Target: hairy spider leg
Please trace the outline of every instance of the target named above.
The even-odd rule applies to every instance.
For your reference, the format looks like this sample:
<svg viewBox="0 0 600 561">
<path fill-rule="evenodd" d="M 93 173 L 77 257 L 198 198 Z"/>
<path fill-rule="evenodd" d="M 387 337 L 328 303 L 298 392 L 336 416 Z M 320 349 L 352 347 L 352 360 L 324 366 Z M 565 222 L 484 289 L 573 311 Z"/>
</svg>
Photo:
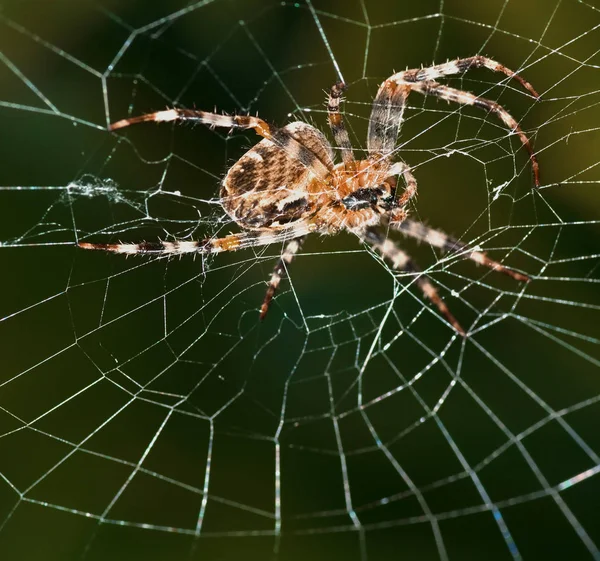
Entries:
<svg viewBox="0 0 600 561">
<path fill-rule="evenodd" d="M 484 252 L 472 249 L 466 244 L 448 235 L 440 230 L 431 228 L 417 221 L 408 219 L 400 223 L 391 223 L 390 226 L 399 231 L 405 235 L 439 248 L 446 251 L 461 251 L 470 259 L 476 263 L 506 275 L 520 282 L 528 282 L 532 279 L 526 275 L 513 270 L 490 258 Z"/>
<path fill-rule="evenodd" d="M 484 67 L 503 73 L 516 80 L 535 97 L 539 99 L 539 94 L 528 82 L 511 70 L 497 62 L 482 56 L 475 56 L 421 69 L 413 69 L 396 73 L 382 83 L 375 98 L 369 123 L 367 146 L 371 158 L 391 157 L 395 149 L 397 138 L 402 122 L 407 99 L 411 91 L 417 91 L 423 94 L 430 94 L 446 100 L 482 108 L 494 113 L 502 120 L 505 125 L 516 132 L 529 154 L 536 186 L 540 186 L 539 165 L 528 138 L 523 132 L 514 118 L 500 104 L 476 95 L 439 84 L 433 79 L 463 73 L 472 68 Z"/>
<path fill-rule="evenodd" d="M 386 237 L 384 233 L 378 230 L 369 228 L 363 233 L 363 239 L 367 242 L 386 259 L 391 263 L 393 268 L 399 271 L 404 271 L 411 272 L 416 274 L 415 282 L 426 297 L 437 307 L 439 311 L 456 331 L 463 336 L 466 336 L 466 332 L 450 311 L 433 284 L 421 271 L 408 254 L 399 248 L 393 241 Z"/>
<path fill-rule="evenodd" d="M 403 209 L 407 204 L 417 193 L 417 182 L 415 176 L 412 174 L 411 169 L 404 161 L 401 160 L 396 162 L 389 168 L 389 177 L 400 175 L 402 175 L 405 185 L 405 189 L 403 193 L 400 197 L 397 197 L 397 206 Z"/>
<path fill-rule="evenodd" d="M 279 287 L 282 278 L 287 277 L 287 269 L 302 246 L 305 236 L 289 241 L 281 255 L 272 273 L 264 299 L 260 309 L 260 320 L 263 321 L 270 307 L 271 302 Z"/>
<path fill-rule="evenodd" d="M 517 73 L 496 61 L 480 55 L 449 61 L 445 63 L 424 68 L 418 69 L 409 69 L 397 73 L 391 76 L 388 80 L 398 83 L 421 81 L 430 81 L 445 77 L 459 74 L 463 74 L 473 68 L 486 68 L 493 71 L 503 73 L 518 82 L 537 99 L 539 95 L 532 85 Z"/>
<path fill-rule="evenodd" d="M 420 82 L 408 85 L 412 90 L 427 95 L 431 95 L 450 102 L 454 102 L 465 105 L 470 105 L 481 108 L 493 113 L 512 131 L 516 133 L 529 154 L 536 188 L 540 186 L 539 169 L 539 163 L 528 138 L 522 130 L 516 120 L 499 104 L 491 100 L 477 96 L 471 93 L 460 90 L 431 81 L 432 82 Z"/>
<path fill-rule="evenodd" d="M 258 117 L 239 115 L 229 115 L 206 112 L 205 111 L 179 108 L 173 108 L 124 119 L 114 123 L 109 126 L 109 130 L 113 131 L 119 129 L 127 127 L 134 124 L 145 122 L 155 122 L 192 121 L 204 124 L 212 128 L 218 127 L 240 129 L 244 130 L 249 129 L 254 129 L 256 133 L 265 138 L 271 138 L 272 128 L 268 123 Z"/>
<path fill-rule="evenodd" d="M 240 115 L 229 115 L 212 113 L 199 110 L 173 108 L 165 110 L 120 120 L 110 125 L 109 129 L 113 131 L 143 122 L 194 122 L 201 123 L 212 129 L 217 127 L 246 130 L 252 129 L 260 136 L 272 142 L 286 152 L 291 157 L 299 161 L 312 172 L 314 176 L 323 180 L 333 168 L 333 163 L 323 161 L 299 139 L 294 138 L 292 132 L 283 128 L 278 128 L 257 117 Z"/>
<path fill-rule="evenodd" d="M 252 231 L 245 231 L 218 238 L 208 238 L 200 240 L 180 241 L 166 241 L 131 243 L 99 243 L 79 242 L 78 246 L 85 249 L 94 250 L 101 250 L 120 254 L 135 255 L 175 256 L 187 254 L 212 254 L 268 245 L 293 239 L 307 235 L 315 228 L 303 221 L 295 223 L 291 228 L 274 232 L 270 230 Z"/>
<path fill-rule="evenodd" d="M 328 120 L 336 145 L 341 149 L 342 159 L 347 170 L 351 170 L 355 160 L 351 143 L 343 118 L 339 110 L 342 93 L 346 90 L 346 85 L 342 82 L 338 82 L 331 87 L 327 102 Z"/>
<path fill-rule="evenodd" d="M 373 102 L 368 128 L 367 141 L 367 148 L 370 160 L 376 160 L 384 158 L 391 159 L 395 149 L 400 129 L 403 122 L 403 117 L 410 88 L 404 85 L 399 85 L 392 81 L 386 80 L 381 85 Z"/>
</svg>

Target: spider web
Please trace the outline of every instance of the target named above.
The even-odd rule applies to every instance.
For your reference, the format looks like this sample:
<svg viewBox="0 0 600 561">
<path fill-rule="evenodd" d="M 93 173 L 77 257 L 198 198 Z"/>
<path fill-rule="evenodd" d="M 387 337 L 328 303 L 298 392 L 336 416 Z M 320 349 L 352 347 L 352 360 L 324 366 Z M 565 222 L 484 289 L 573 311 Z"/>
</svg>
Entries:
<svg viewBox="0 0 600 561">
<path fill-rule="evenodd" d="M 156 6 L 141 2 L 3 2 L 0 56 L 3 163 L 0 175 L 2 262 L 0 416 L 0 548 L 5 559 L 390 559 L 600 559 L 597 513 L 600 468 L 598 346 L 600 74 L 600 8 L 592 1 L 395 2 L 315 0 L 304 2 L 205 0 Z M 411 165 L 420 186 L 412 216 L 453 235 L 534 279 L 527 286 L 475 266 L 462 252 L 446 253 L 396 237 L 434 282 L 469 336 L 460 338 L 416 288 L 414 274 L 397 273 L 349 234 L 308 239 L 263 324 L 256 314 L 281 246 L 195 259 L 128 258 L 76 249 L 75 241 L 195 239 L 237 231 L 217 202 L 219 177 L 257 139 L 249 135 L 189 126 L 139 125 L 113 135 L 105 130 L 109 122 L 174 105 L 255 114 L 277 124 L 303 119 L 327 132 L 323 92 L 341 77 L 350 85 L 343 111 L 357 155 L 364 148 L 370 104 L 378 86 L 392 71 L 480 53 L 490 56 L 524 75 L 542 94 L 537 102 L 504 77 L 479 69 L 446 82 L 502 103 L 533 139 L 541 164 L 542 186 L 534 191 L 527 156 L 517 139 L 485 112 L 411 95 L 397 153 Z"/>
</svg>

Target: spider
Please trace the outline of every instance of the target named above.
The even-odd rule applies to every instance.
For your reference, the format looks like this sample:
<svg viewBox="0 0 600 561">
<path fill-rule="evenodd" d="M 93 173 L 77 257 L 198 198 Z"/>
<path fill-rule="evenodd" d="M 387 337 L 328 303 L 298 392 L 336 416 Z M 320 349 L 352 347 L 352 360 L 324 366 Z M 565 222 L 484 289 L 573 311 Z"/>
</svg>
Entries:
<svg viewBox="0 0 600 561">
<path fill-rule="evenodd" d="M 529 154 L 535 185 L 540 186 L 538 163 L 529 140 L 513 117 L 498 103 L 471 93 L 440 84 L 436 79 L 483 67 L 504 74 L 518 82 L 537 99 L 539 95 L 527 81 L 500 63 L 483 56 L 473 56 L 426 68 L 407 70 L 393 74 L 380 85 L 373 103 L 368 128 L 367 159 L 356 160 L 339 107 L 346 85 L 338 81 L 330 90 L 327 106 L 329 126 L 342 158 L 342 163 L 335 163 L 333 147 L 322 132 L 305 122 L 293 122 L 278 128 L 257 117 L 219 114 L 183 108 L 174 108 L 121 120 L 108 127 L 112 131 L 143 122 L 198 122 L 213 128 L 253 129 L 262 139 L 231 166 L 223 180 L 220 191 L 220 202 L 224 210 L 241 228 L 241 232 L 218 238 L 131 243 L 78 243 L 79 247 L 125 254 L 181 255 L 189 253 L 211 254 L 283 242 L 287 242 L 271 276 L 260 312 L 263 319 L 287 269 L 309 233 L 332 235 L 344 230 L 354 233 L 362 242 L 369 244 L 397 270 L 416 273 L 415 283 L 452 327 L 463 336 L 467 333 L 452 314 L 435 287 L 405 252 L 387 237 L 386 231 L 392 229 L 441 249 L 463 251 L 471 260 L 522 282 L 530 281 L 530 277 L 510 269 L 440 231 L 408 218 L 408 205 L 417 192 L 417 182 L 408 165 L 397 156 L 395 148 L 408 96 L 413 91 L 460 104 L 478 107 L 494 114 L 517 135 Z M 397 188 L 397 176 L 402 176 L 404 188 L 400 194 Z"/>
</svg>

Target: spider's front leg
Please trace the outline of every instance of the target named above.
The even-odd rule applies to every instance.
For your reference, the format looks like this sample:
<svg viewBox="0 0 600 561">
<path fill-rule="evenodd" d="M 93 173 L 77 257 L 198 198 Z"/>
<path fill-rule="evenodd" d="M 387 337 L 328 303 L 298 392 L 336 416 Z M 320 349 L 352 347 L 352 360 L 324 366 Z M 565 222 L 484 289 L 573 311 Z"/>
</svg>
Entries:
<svg viewBox="0 0 600 561">
<path fill-rule="evenodd" d="M 476 55 L 470 57 L 454 60 L 424 68 L 407 70 L 396 73 L 390 79 L 401 82 L 405 81 L 409 82 L 418 81 L 432 81 L 441 78 L 465 73 L 471 69 L 476 68 L 486 68 L 492 71 L 502 73 L 521 84 L 533 97 L 537 98 L 541 97 L 531 84 L 517 73 L 497 61 L 481 55 Z"/>
<path fill-rule="evenodd" d="M 482 56 L 474 56 L 427 68 L 407 70 L 394 74 L 381 84 L 373 103 L 368 132 L 367 146 L 371 159 L 392 158 L 407 102 L 409 94 L 414 91 L 424 94 L 429 94 L 448 101 L 478 107 L 494 113 L 508 128 L 516 133 L 529 154 L 536 186 L 540 186 L 539 169 L 537 158 L 527 137 L 511 114 L 499 104 L 491 100 L 477 96 L 471 93 L 437 83 L 434 79 L 457 74 L 462 74 L 472 68 L 484 67 L 504 74 L 516 80 L 536 98 L 540 96 L 531 85 L 516 73 L 497 62 Z"/>
<path fill-rule="evenodd" d="M 403 210 L 408 203 L 417 193 L 417 182 L 415 176 L 412 174 L 411 169 L 404 161 L 397 161 L 389 169 L 388 181 L 392 179 L 395 183 L 395 176 L 402 175 L 405 185 L 405 189 L 402 195 L 396 199 L 396 206 Z"/>
<path fill-rule="evenodd" d="M 458 250 L 464 252 L 469 259 L 494 271 L 502 273 L 520 282 L 528 282 L 532 279 L 526 275 L 513 270 L 506 267 L 500 263 L 491 259 L 483 252 L 478 250 L 472 249 L 466 244 L 450 236 L 439 230 L 434 229 L 414 220 L 408 219 L 398 223 L 390 223 L 391 227 L 401 232 L 406 236 L 412 237 L 418 240 L 447 251 Z"/>
<path fill-rule="evenodd" d="M 385 259 L 389 261 L 395 270 L 411 272 L 417 275 L 415 281 L 417 285 L 428 299 L 437 307 L 439 311 L 456 331 L 462 336 L 466 336 L 466 332 L 450 311 L 433 284 L 420 270 L 407 253 L 402 250 L 391 240 L 386 237 L 385 234 L 373 228 L 369 228 L 363 234 L 363 239 L 371 245 Z"/>
<path fill-rule="evenodd" d="M 411 89 L 420 93 L 434 96 L 447 101 L 467 105 L 471 105 L 488 111 L 494 114 L 512 131 L 516 133 L 524 147 L 528 151 L 533 173 L 535 186 L 540 187 L 539 164 L 529 139 L 513 116 L 502 106 L 496 102 L 476 95 L 468 92 L 430 81 L 431 82 L 419 82 L 411 85 Z"/>
</svg>

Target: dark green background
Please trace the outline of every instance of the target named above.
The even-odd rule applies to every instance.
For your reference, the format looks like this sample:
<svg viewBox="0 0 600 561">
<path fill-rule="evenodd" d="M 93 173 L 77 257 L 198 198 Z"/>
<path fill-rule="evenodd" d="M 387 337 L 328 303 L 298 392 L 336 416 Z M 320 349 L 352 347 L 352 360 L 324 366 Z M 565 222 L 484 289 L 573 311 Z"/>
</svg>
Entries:
<svg viewBox="0 0 600 561">
<path fill-rule="evenodd" d="M 450 560 L 513 558 L 476 481 L 497 505 L 523 559 L 593 559 L 585 540 L 599 543 L 597 475 L 563 490 L 560 483 L 598 465 L 598 257 L 599 170 L 600 12 L 593 2 L 366 2 L 370 34 L 361 2 L 314 1 L 324 33 L 349 86 L 345 111 L 355 147 L 364 147 L 369 105 L 381 80 L 395 70 L 483 52 L 524 73 L 542 94 L 542 102 L 497 84 L 502 78 L 480 70 L 452 83 L 502 102 L 534 137 L 545 186 L 534 194 L 525 152 L 480 112 L 412 97 L 402 136 L 402 157 L 414 166 L 420 190 L 415 215 L 466 240 L 477 239 L 492 255 L 536 277 L 519 300 L 520 287 L 461 260 L 442 266 L 430 248 L 404 244 L 436 281 L 456 316 L 469 328 L 490 325 L 463 342 L 403 284 L 348 235 L 309 239 L 292 272 L 293 293 L 286 287 L 262 326 L 256 314 L 278 247 L 213 258 L 150 261 L 76 250 L 75 239 L 147 239 L 224 234 L 236 227 L 225 221 L 215 199 L 221 174 L 255 139 L 197 128 L 145 125 L 112 135 L 105 122 L 173 105 L 259 114 L 275 124 L 306 117 L 325 130 L 324 92 L 338 77 L 313 18 L 305 4 L 219 0 L 134 36 L 133 31 L 187 7 L 187 2 L 0 2 L 0 50 L 9 64 L 0 64 L 2 144 L 0 227 L 2 267 L 0 405 L 0 550 L 3 559 L 271 559 L 274 547 L 275 434 L 281 446 L 282 559 L 439 559 L 431 523 L 413 492 L 415 487 L 436 519 Z M 211 441 L 209 496 L 200 539 L 194 537 Z M 342 447 L 353 505 L 365 531 L 354 530 L 342 488 Z M 505 195 L 491 205 L 490 188 L 511 180 Z M 134 40 L 114 69 L 106 68 L 129 38 Z M 53 112 L 25 82 L 24 76 L 57 108 Z M 101 75 L 105 73 L 109 115 L 105 111 Z M 473 139 L 494 140 L 476 149 Z"/>
</svg>

